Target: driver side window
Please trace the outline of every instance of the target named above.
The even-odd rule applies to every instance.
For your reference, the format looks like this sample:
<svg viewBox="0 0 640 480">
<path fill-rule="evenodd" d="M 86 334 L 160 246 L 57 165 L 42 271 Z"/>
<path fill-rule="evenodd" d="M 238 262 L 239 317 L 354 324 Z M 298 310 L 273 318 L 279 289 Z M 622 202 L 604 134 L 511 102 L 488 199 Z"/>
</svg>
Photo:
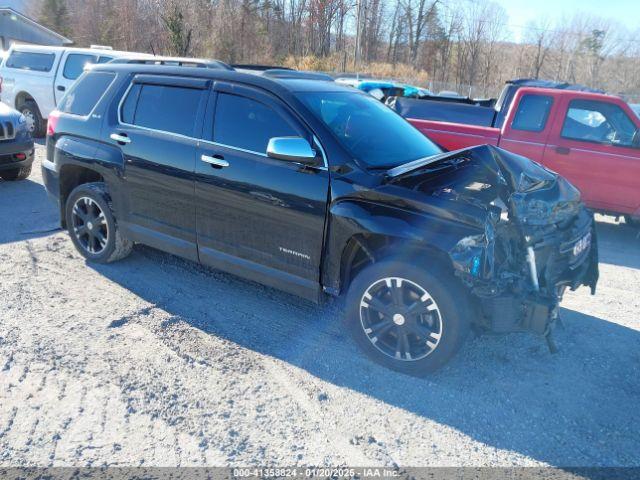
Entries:
<svg viewBox="0 0 640 480">
<path fill-rule="evenodd" d="M 275 111 L 266 105 L 252 99 L 236 95 L 219 92 L 215 113 L 213 138 L 214 142 L 228 146 L 261 154 L 265 154 L 269 140 L 274 137 L 293 137 L 299 135 L 287 121 Z"/>
<path fill-rule="evenodd" d="M 574 100 L 570 103 L 561 133 L 563 138 L 617 146 L 632 147 L 637 129 L 633 122 L 619 106 L 611 103 L 591 100 Z"/>
</svg>

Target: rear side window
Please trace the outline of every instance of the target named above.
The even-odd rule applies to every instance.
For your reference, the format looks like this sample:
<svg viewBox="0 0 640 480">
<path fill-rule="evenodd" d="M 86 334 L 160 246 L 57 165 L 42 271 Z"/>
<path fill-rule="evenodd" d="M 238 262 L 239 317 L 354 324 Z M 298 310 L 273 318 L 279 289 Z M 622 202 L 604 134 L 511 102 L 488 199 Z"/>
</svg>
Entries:
<svg viewBox="0 0 640 480">
<path fill-rule="evenodd" d="M 127 96 L 122 105 L 121 112 L 121 122 L 128 124 L 134 124 L 134 118 L 138 99 L 142 84 L 133 84 Z"/>
<path fill-rule="evenodd" d="M 259 153 L 266 153 L 267 146 L 270 139 L 274 137 L 295 136 L 299 135 L 289 123 L 271 108 L 261 103 L 248 98 L 230 94 L 220 93 L 217 99 L 215 114 L 213 140 L 218 143 Z"/>
<path fill-rule="evenodd" d="M 88 115 L 96 105 L 99 100 L 109 87 L 115 78 L 115 74 L 110 72 L 88 72 L 75 83 L 61 101 L 58 108 L 61 112 L 84 116 Z"/>
<path fill-rule="evenodd" d="M 83 73 L 85 66 L 90 65 L 96 63 L 97 57 L 92 55 L 82 54 L 70 54 L 67 58 L 64 66 L 63 73 L 64 78 L 71 80 L 75 80 Z"/>
<path fill-rule="evenodd" d="M 198 114 L 199 106 L 204 90 L 182 87 L 143 84 L 140 88 L 137 100 L 137 105 L 132 105 L 128 99 L 135 97 L 136 90 L 135 83 L 124 103 L 121 114 L 124 121 L 142 127 L 189 136 L 193 136 L 195 126 Z"/>
<path fill-rule="evenodd" d="M 36 71 L 45 72 L 51 71 L 55 58 L 55 54 L 51 53 L 43 53 L 29 52 L 13 51 L 7 60 L 6 67 L 11 68 Z"/>
<path fill-rule="evenodd" d="M 512 124 L 512 129 L 524 131 L 539 132 L 544 130 L 548 119 L 553 100 L 551 96 L 533 95 L 524 95 L 521 99 Z"/>
</svg>

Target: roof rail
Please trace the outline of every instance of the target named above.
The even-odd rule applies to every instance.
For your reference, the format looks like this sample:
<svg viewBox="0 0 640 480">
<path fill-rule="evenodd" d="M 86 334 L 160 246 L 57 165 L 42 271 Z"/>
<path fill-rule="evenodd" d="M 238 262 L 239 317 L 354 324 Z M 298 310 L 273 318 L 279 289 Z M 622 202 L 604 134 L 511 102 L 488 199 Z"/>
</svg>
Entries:
<svg viewBox="0 0 640 480">
<path fill-rule="evenodd" d="M 129 64 L 152 65 L 175 66 L 181 67 L 202 68 L 229 70 L 233 70 L 233 68 L 222 61 L 210 59 L 202 59 L 182 57 L 123 57 L 113 59 L 108 63 L 117 64 Z"/>
<path fill-rule="evenodd" d="M 113 47 L 111 46 L 103 45 L 91 44 L 90 47 L 90 49 L 109 50 L 113 50 Z"/>
<path fill-rule="evenodd" d="M 231 64 L 232 68 L 246 70 L 263 71 L 276 69 L 279 70 L 288 70 L 293 71 L 294 69 L 288 67 L 280 66 L 261 65 L 257 64 Z"/>
</svg>

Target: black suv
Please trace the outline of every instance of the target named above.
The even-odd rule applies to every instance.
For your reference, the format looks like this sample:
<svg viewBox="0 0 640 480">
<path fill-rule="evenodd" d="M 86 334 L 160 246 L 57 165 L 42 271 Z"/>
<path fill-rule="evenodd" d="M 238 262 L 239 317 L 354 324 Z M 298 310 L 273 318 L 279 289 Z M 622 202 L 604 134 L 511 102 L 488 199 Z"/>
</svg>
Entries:
<svg viewBox="0 0 640 480">
<path fill-rule="evenodd" d="M 21 113 L 0 102 L 0 177 L 6 180 L 22 180 L 27 178 L 31 172 L 34 153 L 34 143 L 28 128 L 26 119 Z"/>
<path fill-rule="evenodd" d="M 250 75 L 228 70 L 146 65 L 115 64 L 96 66 L 82 76 L 51 115 L 43 173 L 47 190 L 59 204 L 61 219 L 76 247 L 90 262 L 111 262 L 127 256 L 136 241 L 317 301 L 328 296 L 345 296 L 345 326 L 362 350 L 383 365 L 418 376 L 441 366 L 459 349 L 471 327 L 502 332 L 524 330 L 547 334 L 557 315 L 559 300 L 566 287 L 574 289 L 583 284 L 595 288 L 598 272 L 593 219 L 580 201 L 579 192 L 561 177 L 524 158 L 487 146 L 445 153 L 394 112 L 367 94 L 331 82 Z"/>
</svg>

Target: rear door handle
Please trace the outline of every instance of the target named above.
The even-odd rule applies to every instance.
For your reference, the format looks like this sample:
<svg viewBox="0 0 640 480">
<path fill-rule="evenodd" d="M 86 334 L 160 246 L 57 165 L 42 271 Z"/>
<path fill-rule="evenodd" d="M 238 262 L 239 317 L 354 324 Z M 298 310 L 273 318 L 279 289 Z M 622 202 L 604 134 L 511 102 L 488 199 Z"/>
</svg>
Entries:
<svg viewBox="0 0 640 480">
<path fill-rule="evenodd" d="M 131 143 L 131 139 L 128 136 L 115 133 L 112 133 L 110 136 L 111 139 L 114 140 L 120 144 L 127 144 Z"/>
<path fill-rule="evenodd" d="M 65 91 L 66 89 L 66 87 L 62 85 L 58 85 L 57 88 L 58 91 Z"/>
<path fill-rule="evenodd" d="M 217 167 L 225 167 L 229 166 L 229 162 L 226 161 L 222 155 L 218 155 L 210 156 L 204 154 L 200 156 L 202 161 L 210 164 Z"/>
<path fill-rule="evenodd" d="M 567 147 L 556 146 L 555 149 L 556 153 L 560 154 L 565 155 L 569 154 L 571 151 L 571 149 Z"/>
</svg>

